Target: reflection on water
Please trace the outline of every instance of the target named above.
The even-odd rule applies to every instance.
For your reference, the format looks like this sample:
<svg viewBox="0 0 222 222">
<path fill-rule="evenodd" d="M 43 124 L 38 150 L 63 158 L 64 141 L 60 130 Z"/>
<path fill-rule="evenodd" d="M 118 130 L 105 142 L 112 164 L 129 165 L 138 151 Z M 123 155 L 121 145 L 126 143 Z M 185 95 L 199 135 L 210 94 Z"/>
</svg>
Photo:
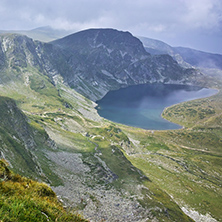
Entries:
<svg viewBox="0 0 222 222">
<path fill-rule="evenodd" d="M 177 129 L 181 128 L 181 126 L 170 122 L 162 118 L 161 114 L 165 107 L 175 104 L 190 100 L 207 97 L 212 95 L 216 93 L 216 90 L 203 88 L 192 86 L 177 85 L 167 84 L 146 84 L 140 85 L 132 86 L 107 93 L 108 94 L 96 103 L 98 104 L 97 108 L 99 115 L 103 117 L 112 121 L 132 126 L 140 127 L 140 128 L 156 130 Z"/>
</svg>

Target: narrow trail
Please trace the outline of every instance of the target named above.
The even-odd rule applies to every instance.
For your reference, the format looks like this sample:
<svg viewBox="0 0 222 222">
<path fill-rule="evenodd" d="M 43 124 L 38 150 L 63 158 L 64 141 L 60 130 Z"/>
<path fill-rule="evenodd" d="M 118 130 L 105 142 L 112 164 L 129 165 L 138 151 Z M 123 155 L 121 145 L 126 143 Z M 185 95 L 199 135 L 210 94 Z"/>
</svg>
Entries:
<svg viewBox="0 0 222 222">
<path fill-rule="evenodd" d="M 193 148 L 182 145 L 179 145 L 179 147 L 190 150 L 201 152 L 212 154 L 218 155 L 222 155 L 219 153 L 215 152 L 202 149 Z"/>
</svg>

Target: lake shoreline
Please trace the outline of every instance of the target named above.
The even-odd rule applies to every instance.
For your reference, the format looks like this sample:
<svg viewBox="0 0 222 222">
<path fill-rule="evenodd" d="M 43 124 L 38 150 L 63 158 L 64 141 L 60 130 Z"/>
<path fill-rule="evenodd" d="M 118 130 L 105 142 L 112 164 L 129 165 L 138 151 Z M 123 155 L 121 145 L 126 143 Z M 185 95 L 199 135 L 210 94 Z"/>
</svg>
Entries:
<svg viewBox="0 0 222 222">
<path fill-rule="evenodd" d="M 96 107 L 97 111 L 100 116 L 113 122 L 146 130 L 174 130 L 183 129 L 184 127 L 168 120 L 162 116 L 164 110 L 168 108 L 181 103 L 198 99 L 202 99 L 208 97 L 216 95 L 219 91 L 218 89 L 209 89 L 197 86 L 178 85 L 172 84 L 163 84 L 157 83 L 155 84 L 144 84 L 120 89 L 115 91 L 111 91 L 106 94 L 101 100 L 97 101 L 97 105 Z"/>
<path fill-rule="evenodd" d="M 163 119 L 173 123 L 175 122 L 170 121 L 163 117 L 163 115 L 162 115 L 166 109 L 171 108 L 174 106 L 180 105 L 180 104 L 193 101 L 201 99 L 209 98 L 218 94 L 221 90 L 217 89 L 206 88 L 206 89 L 215 90 L 217 91 L 213 94 L 202 98 L 201 98 L 190 100 L 174 104 L 170 106 L 164 107 L 164 109 L 162 113 L 161 114 L 161 118 L 163 118 Z M 183 129 L 186 127 L 179 124 L 176 124 L 182 127 L 179 129 Z M 173 129 L 176 130 L 180 130 L 178 129 Z"/>
</svg>

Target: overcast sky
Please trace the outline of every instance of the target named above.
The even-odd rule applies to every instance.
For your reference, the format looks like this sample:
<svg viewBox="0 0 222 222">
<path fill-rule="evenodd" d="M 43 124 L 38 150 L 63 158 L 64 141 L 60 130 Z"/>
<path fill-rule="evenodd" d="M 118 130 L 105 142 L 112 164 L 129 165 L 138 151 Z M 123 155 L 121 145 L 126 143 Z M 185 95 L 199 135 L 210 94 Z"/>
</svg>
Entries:
<svg viewBox="0 0 222 222">
<path fill-rule="evenodd" d="M 222 0 L 0 0 L 0 30 L 26 30 L 48 25 L 58 29 L 72 30 L 74 32 L 90 28 L 114 28 L 120 30 L 129 31 L 136 36 L 143 36 L 164 41 L 172 46 L 183 46 L 210 52 L 218 53 L 222 54 Z"/>
</svg>

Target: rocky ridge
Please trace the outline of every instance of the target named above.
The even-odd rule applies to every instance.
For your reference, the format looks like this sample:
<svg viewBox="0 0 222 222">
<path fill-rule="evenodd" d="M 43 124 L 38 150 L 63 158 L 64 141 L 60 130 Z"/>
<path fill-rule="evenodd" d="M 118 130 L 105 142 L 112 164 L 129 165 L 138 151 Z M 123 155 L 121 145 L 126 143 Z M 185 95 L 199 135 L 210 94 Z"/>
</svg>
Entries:
<svg viewBox="0 0 222 222">
<path fill-rule="evenodd" d="M 53 41 L 52 44 L 59 47 L 64 53 L 66 60 L 70 67 L 72 67 L 71 72 L 65 74 L 61 72 L 66 82 L 72 87 L 85 96 L 95 101 L 104 96 L 108 91 L 131 85 L 158 82 L 187 84 L 192 82 L 194 76 L 198 76 L 198 72 L 193 69 L 186 69 L 181 67 L 170 55 L 150 55 L 145 49 L 139 39 L 138 39 L 128 32 L 124 32 L 111 29 L 90 29 L 73 34 L 58 40 Z"/>
<path fill-rule="evenodd" d="M 184 47 L 173 47 L 161 41 L 144 37 L 138 37 L 142 42 L 147 52 L 148 52 L 155 55 L 167 54 L 173 57 L 178 63 L 184 67 L 189 68 L 193 67 L 205 69 L 222 69 L 222 55 L 219 54 L 209 53 L 193 49 Z"/>
</svg>

